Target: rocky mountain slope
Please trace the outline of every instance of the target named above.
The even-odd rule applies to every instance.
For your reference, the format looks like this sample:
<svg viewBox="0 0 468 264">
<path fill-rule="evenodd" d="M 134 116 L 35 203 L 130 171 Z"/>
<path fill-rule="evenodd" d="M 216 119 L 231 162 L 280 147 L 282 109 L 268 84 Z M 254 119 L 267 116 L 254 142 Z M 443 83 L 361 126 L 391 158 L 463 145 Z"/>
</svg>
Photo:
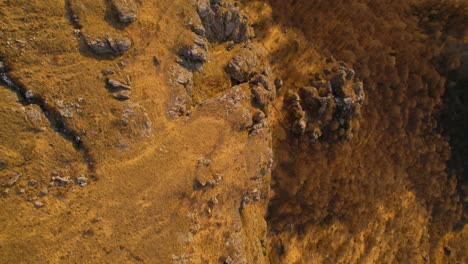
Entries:
<svg viewBox="0 0 468 264">
<path fill-rule="evenodd" d="M 459 0 L 370 1 L 198 0 L 104 0 L 1 0 L 0 5 L 0 209 L 0 263 L 468 263 L 466 153 L 466 101 L 468 4 Z"/>
</svg>

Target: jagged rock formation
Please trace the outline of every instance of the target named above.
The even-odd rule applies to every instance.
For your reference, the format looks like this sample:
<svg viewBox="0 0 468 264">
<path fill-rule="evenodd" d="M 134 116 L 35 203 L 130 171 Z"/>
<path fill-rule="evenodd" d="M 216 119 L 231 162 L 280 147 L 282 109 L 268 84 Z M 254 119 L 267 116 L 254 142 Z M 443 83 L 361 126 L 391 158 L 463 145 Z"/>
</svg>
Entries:
<svg viewBox="0 0 468 264">
<path fill-rule="evenodd" d="M 205 34 L 208 39 L 213 42 L 224 42 L 229 40 L 235 43 L 242 43 L 253 37 L 253 30 L 248 23 L 248 18 L 240 13 L 238 7 L 226 1 L 198 0 L 198 12 L 205 29 Z"/>
<path fill-rule="evenodd" d="M 313 143 L 318 140 L 331 140 L 336 141 L 342 139 L 350 140 L 353 136 L 353 125 L 358 121 L 365 98 L 364 88 L 362 82 L 354 82 L 354 70 L 348 68 L 345 64 L 341 63 L 339 67 L 334 66 L 335 71 L 324 70 L 327 74 L 328 81 L 322 79 L 319 73 L 315 74 L 314 80 L 310 83 L 315 86 L 306 86 L 299 89 L 298 93 L 293 93 L 290 89 L 288 94 L 285 98 L 286 102 L 285 104 L 290 117 L 290 129 L 294 136 L 299 137 L 305 136 L 307 141 Z M 332 66 L 330 61 L 327 66 Z"/>
</svg>

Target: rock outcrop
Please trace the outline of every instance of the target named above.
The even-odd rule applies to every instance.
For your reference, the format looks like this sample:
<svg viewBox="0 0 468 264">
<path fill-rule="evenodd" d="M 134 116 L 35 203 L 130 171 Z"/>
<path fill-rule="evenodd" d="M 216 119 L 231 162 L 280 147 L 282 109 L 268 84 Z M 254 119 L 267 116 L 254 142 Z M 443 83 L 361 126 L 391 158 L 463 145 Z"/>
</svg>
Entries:
<svg viewBox="0 0 468 264">
<path fill-rule="evenodd" d="M 198 13 L 204 26 L 208 40 L 212 42 L 219 42 L 232 41 L 236 43 L 241 43 L 248 40 L 254 36 L 253 30 L 248 23 L 248 18 L 240 13 L 239 8 L 225 1 L 199 0 L 198 3 Z"/>
<path fill-rule="evenodd" d="M 323 80 L 317 75 L 317 80 L 312 81 L 313 86 L 307 86 L 301 87 L 297 93 L 291 93 L 285 98 L 290 120 L 290 129 L 295 136 L 299 137 L 306 136 L 311 144 L 319 139 L 340 140 L 348 139 L 352 138 L 352 131 L 353 125 L 360 115 L 360 111 L 365 99 L 365 94 L 362 82 L 354 82 L 354 71 L 343 63 L 334 71 L 329 73 L 329 81 Z"/>
<path fill-rule="evenodd" d="M 238 83 L 243 83 L 248 81 L 256 73 L 256 69 L 260 66 L 260 62 L 257 56 L 257 53 L 251 45 L 250 46 L 242 49 L 230 60 L 225 69 L 225 70 L 230 76 L 232 80 Z"/>
<path fill-rule="evenodd" d="M 195 35 L 193 45 L 185 45 L 178 49 L 178 54 L 179 58 L 178 63 L 187 69 L 192 71 L 196 71 L 200 70 L 203 64 L 208 58 L 208 44 L 205 38 Z"/>
</svg>

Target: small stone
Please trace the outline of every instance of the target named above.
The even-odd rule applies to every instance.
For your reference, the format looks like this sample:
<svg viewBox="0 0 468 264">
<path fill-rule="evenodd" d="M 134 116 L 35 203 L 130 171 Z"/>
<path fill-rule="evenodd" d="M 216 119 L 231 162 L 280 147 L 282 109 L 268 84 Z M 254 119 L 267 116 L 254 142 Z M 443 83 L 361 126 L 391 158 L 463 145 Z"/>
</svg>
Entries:
<svg viewBox="0 0 468 264">
<path fill-rule="evenodd" d="M 90 237 L 94 236 L 94 232 L 93 229 L 89 228 L 90 229 L 85 229 L 83 232 L 83 236 L 86 237 Z"/>
<path fill-rule="evenodd" d="M 354 70 L 350 68 L 346 68 L 346 78 L 348 81 L 353 79 L 355 75 L 355 71 Z"/>
<path fill-rule="evenodd" d="M 261 197 L 261 194 L 259 190 L 257 189 L 256 189 L 252 191 L 252 200 L 255 201 L 259 201 Z"/>
<path fill-rule="evenodd" d="M 23 188 L 21 188 L 18 192 L 19 195 L 22 195 L 26 193 L 26 190 Z"/>
<path fill-rule="evenodd" d="M 34 124 L 39 126 L 42 122 L 42 120 L 41 113 L 37 110 L 33 108 L 29 108 L 26 110 L 26 114 L 29 120 Z"/>
<path fill-rule="evenodd" d="M 11 187 L 16 184 L 19 179 L 20 178 L 22 174 L 18 173 L 15 173 L 15 175 L 9 178 L 6 182 L 1 184 L 4 187 Z"/>
<path fill-rule="evenodd" d="M 236 43 L 235 45 L 234 41 L 229 41 L 226 46 L 226 50 L 229 51 L 231 50 L 235 47 Z"/>
<path fill-rule="evenodd" d="M 306 123 L 304 119 L 305 118 L 300 118 L 302 119 L 297 120 L 293 123 L 292 128 L 293 133 L 298 134 L 300 134 L 299 135 L 304 133 L 306 129 Z"/>
<path fill-rule="evenodd" d="M 254 114 L 252 119 L 254 123 L 259 123 L 265 119 L 266 117 L 263 111 L 259 110 Z"/>
<path fill-rule="evenodd" d="M 160 63 L 159 59 L 155 56 L 153 56 L 153 63 L 155 66 L 159 66 L 160 64 Z"/>
<path fill-rule="evenodd" d="M 205 36 L 206 32 L 203 26 L 201 25 L 199 25 L 191 24 L 191 28 L 192 32 L 193 32 L 197 35 L 203 37 Z"/>
<path fill-rule="evenodd" d="M 93 224 L 100 222 L 105 218 L 102 217 L 98 217 L 97 218 L 93 218 L 93 219 L 89 221 Z"/>
<path fill-rule="evenodd" d="M 111 69 L 107 69 L 105 70 L 101 73 L 105 76 L 115 74 L 115 72 Z"/>
<path fill-rule="evenodd" d="M 28 181 L 28 184 L 31 186 L 35 186 L 37 184 L 37 180 L 31 179 Z"/>
<path fill-rule="evenodd" d="M 40 189 L 39 195 L 42 196 L 46 196 L 48 193 L 48 189 L 42 189 L 41 191 Z"/>
<path fill-rule="evenodd" d="M 59 186 L 63 186 L 67 185 L 71 181 L 70 177 L 66 177 L 54 176 L 53 178 L 52 176 L 52 181 L 57 182 L 58 182 Z"/>
<path fill-rule="evenodd" d="M 127 63 L 125 61 L 122 61 L 118 62 L 117 66 L 121 68 L 123 68 L 127 66 Z"/>
<path fill-rule="evenodd" d="M 87 184 L 88 183 L 88 179 L 86 177 L 82 176 L 80 178 L 79 176 L 76 180 L 76 183 L 80 185 L 81 187 L 85 187 Z"/>
<path fill-rule="evenodd" d="M 229 255 L 224 262 L 223 264 L 232 264 L 235 262 L 233 260 Z"/>
<path fill-rule="evenodd" d="M 9 194 L 10 190 L 11 189 L 7 188 L 3 190 L 2 194 L 5 196 L 7 196 Z"/>
<path fill-rule="evenodd" d="M 27 42 L 26 41 L 17 39 L 16 42 L 20 48 L 24 48 L 26 46 Z"/>
<path fill-rule="evenodd" d="M 198 165 L 199 167 L 203 166 L 207 167 L 211 165 L 211 163 L 212 163 L 210 159 L 202 157 L 198 159 Z"/>
<path fill-rule="evenodd" d="M 444 246 L 443 250 L 444 248 L 444 253 L 446 256 L 450 256 L 452 252 L 452 249 L 450 247 L 446 246 Z"/>
<path fill-rule="evenodd" d="M 113 94 L 113 96 L 115 99 L 123 101 L 126 100 L 130 99 L 131 95 L 131 92 L 128 90 L 123 90 L 118 92 L 117 92 Z"/>
<path fill-rule="evenodd" d="M 41 208 L 45 205 L 43 203 L 39 201 L 35 201 L 34 203 L 34 207 L 37 209 Z"/>
<path fill-rule="evenodd" d="M 208 202 L 208 204 L 209 208 L 213 209 L 215 205 L 219 203 L 218 198 L 217 200 L 217 195 L 214 195 Z"/>
<path fill-rule="evenodd" d="M 7 66 L 4 62 L 0 61 L 0 72 L 5 72 L 7 70 Z"/>
<path fill-rule="evenodd" d="M 280 91 L 283 86 L 283 80 L 280 78 L 276 78 L 274 82 L 276 90 L 279 91 Z"/>
<path fill-rule="evenodd" d="M 107 85 L 110 90 L 131 90 L 131 86 L 123 83 L 114 79 L 107 79 L 106 81 Z"/>
</svg>

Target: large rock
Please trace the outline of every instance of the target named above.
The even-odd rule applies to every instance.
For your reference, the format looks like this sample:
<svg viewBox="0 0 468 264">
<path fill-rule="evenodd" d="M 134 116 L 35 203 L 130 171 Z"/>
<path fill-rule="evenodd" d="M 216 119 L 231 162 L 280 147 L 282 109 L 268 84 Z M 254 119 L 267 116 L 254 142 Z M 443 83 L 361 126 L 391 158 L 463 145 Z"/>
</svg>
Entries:
<svg viewBox="0 0 468 264">
<path fill-rule="evenodd" d="M 238 8 L 231 4 L 223 1 L 203 0 L 198 0 L 198 13 L 206 31 L 206 37 L 213 42 L 224 42 L 230 40 L 236 43 L 244 42 L 253 37 L 253 30 L 248 23 L 248 18 L 240 13 Z"/>
<path fill-rule="evenodd" d="M 256 53 L 251 49 L 246 48 L 243 49 L 236 55 L 230 60 L 225 69 L 225 70 L 230 76 L 234 80 L 240 83 L 247 82 L 255 73 L 256 68 L 261 64 L 258 58 Z"/>
<path fill-rule="evenodd" d="M 95 53 L 99 55 L 121 55 L 125 52 L 131 48 L 132 44 L 131 40 L 125 37 L 121 36 L 116 36 L 112 37 L 106 36 L 108 37 L 94 39 L 92 40 L 87 40 L 86 42 L 90 49 Z"/>
</svg>

